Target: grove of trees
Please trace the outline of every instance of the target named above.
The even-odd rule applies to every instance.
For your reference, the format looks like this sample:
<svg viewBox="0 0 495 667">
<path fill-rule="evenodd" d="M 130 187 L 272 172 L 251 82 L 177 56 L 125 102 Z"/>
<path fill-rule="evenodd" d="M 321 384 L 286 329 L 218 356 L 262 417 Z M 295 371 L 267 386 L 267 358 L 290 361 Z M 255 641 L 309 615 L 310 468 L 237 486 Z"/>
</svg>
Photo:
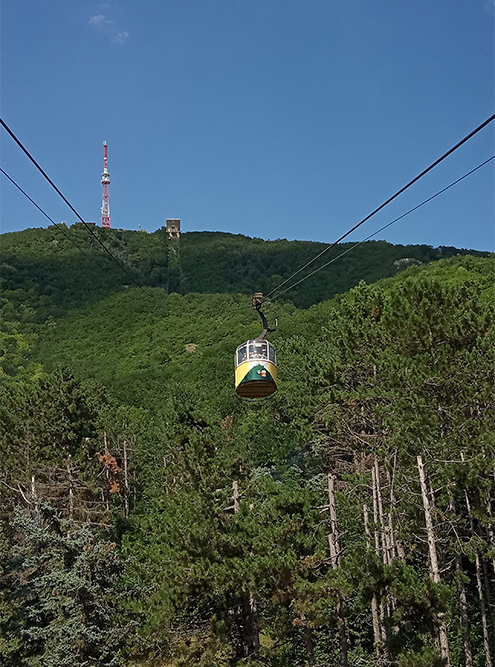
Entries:
<svg viewBox="0 0 495 667">
<path fill-rule="evenodd" d="M 196 238 L 171 251 L 166 237 L 140 234 L 125 240 L 146 285 L 146 298 L 136 286 L 128 286 L 95 254 L 77 280 L 76 248 L 56 254 L 51 231 L 30 230 L 8 247 L 2 261 L 10 267 L 4 282 L 0 390 L 0 665 L 16 666 L 87 665 L 142 667 L 308 666 L 481 667 L 495 661 L 495 600 L 494 257 L 457 256 L 410 267 L 371 284 L 354 279 L 351 291 L 320 303 L 316 290 L 301 291 L 295 304 L 283 299 L 267 306 L 269 317 L 279 319 L 279 329 L 270 337 L 278 353 L 279 391 L 269 399 L 246 401 L 234 395 L 232 354 L 239 343 L 258 334 L 260 325 L 245 295 L 235 293 L 247 274 L 232 264 L 232 235 L 205 238 L 205 245 L 216 245 L 220 264 L 233 276 L 226 289 L 189 291 L 188 285 L 207 268 L 188 269 Z M 279 276 L 293 260 L 270 264 L 261 240 L 251 240 L 259 245 L 259 273 L 265 273 L 265 260 Z M 175 267 L 182 289 L 170 286 Z"/>
</svg>

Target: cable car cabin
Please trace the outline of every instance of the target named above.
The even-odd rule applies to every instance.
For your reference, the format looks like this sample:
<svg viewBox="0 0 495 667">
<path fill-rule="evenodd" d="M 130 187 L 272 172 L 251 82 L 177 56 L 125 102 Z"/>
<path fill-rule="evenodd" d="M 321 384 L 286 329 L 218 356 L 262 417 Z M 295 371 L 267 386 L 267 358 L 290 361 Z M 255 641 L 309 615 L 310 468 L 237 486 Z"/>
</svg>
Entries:
<svg viewBox="0 0 495 667">
<path fill-rule="evenodd" d="M 253 339 L 245 342 L 237 348 L 235 355 L 235 387 L 238 395 L 248 398 L 257 398 L 269 396 L 276 391 L 276 355 L 275 350 L 271 343 L 263 339 Z"/>
</svg>

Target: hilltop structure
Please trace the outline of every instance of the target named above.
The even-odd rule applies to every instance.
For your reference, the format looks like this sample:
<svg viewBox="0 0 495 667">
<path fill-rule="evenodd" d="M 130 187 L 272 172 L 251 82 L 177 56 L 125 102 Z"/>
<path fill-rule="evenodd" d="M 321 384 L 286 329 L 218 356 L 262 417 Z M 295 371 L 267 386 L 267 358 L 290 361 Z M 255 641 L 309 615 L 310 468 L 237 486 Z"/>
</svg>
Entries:
<svg viewBox="0 0 495 667">
<path fill-rule="evenodd" d="M 101 182 L 103 187 L 103 198 L 101 210 L 101 228 L 111 228 L 110 218 L 109 195 L 108 188 L 110 181 L 110 176 L 108 172 L 107 147 L 106 140 L 103 144 L 104 148 L 104 170 L 102 174 L 102 178 Z"/>
<path fill-rule="evenodd" d="M 180 239 L 180 219 L 166 219 L 166 231 L 168 235 L 169 239 Z"/>
</svg>

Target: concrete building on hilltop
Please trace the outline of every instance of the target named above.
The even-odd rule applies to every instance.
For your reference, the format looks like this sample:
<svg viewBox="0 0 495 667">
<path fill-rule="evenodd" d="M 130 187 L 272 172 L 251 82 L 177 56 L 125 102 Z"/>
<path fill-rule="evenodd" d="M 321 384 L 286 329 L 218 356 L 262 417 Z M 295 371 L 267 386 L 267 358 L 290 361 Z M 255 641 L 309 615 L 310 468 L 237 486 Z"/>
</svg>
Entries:
<svg viewBox="0 0 495 667">
<path fill-rule="evenodd" d="M 168 235 L 169 239 L 180 239 L 180 219 L 166 219 L 166 231 Z"/>
</svg>

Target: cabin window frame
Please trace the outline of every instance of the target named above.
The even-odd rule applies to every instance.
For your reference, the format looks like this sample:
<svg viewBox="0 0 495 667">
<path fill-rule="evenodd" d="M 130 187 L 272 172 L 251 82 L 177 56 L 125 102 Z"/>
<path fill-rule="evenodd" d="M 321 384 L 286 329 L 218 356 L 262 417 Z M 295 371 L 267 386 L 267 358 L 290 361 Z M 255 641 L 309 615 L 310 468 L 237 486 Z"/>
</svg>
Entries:
<svg viewBox="0 0 495 667">
<path fill-rule="evenodd" d="M 276 353 L 275 349 L 271 343 L 267 341 L 268 345 L 268 360 L 276 366 Z"/>
<path fill-rule="evenodd" d="M 268 341 L 264 340 L 261 341 L 257 340 L 250 340 L 248 343 L 248 359 L 251 361 L 268 361 Z"/>
<path fill-rule="evenodd" d="M 239 366 L 243 362 L 248 360 L 248 345 L 247 343 L 243 343 L 242 345 L 237 348 L 236 355 L 236 367 Z"/>
<path fill-rule="evenodd" d="M 236 349 L 234 360 L 236 368 L 246 361 L 252 361 L 269 362 L 276 366 L 276 352 L 274 347 L 268 340 L 262 340 L 252 339 L 245 342 Z M 257 347 L 259 351 L 255 351 Z"/>
</svg>

